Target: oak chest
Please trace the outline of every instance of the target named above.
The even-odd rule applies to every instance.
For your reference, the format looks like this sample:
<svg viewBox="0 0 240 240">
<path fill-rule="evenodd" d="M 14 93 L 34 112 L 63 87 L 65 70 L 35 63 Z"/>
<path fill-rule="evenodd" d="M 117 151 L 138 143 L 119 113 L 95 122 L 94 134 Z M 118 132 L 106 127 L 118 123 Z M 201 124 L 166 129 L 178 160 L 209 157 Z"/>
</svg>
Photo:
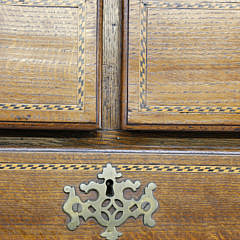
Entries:
<svg viewBox="0 0 240 240">
<path fill-rule="evenodd" d="M 240 1 L 193 1 L 121 0 L 68 0 L 64 1 L 50 0 L 0 0 L 0 239 L 6 240 L 17 239 L 93 239 L 216 240 L 240 240 L 240 140 L 239 135 L 240 117 Z"/>
</svg>

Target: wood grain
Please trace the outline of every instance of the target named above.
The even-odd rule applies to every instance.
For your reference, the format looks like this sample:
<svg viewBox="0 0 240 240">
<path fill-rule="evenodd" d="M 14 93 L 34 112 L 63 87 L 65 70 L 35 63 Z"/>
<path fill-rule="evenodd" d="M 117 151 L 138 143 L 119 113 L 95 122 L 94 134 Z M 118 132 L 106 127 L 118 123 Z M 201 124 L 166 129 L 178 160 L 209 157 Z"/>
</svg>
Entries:
<svg viewBox="0 0 240 240">
<path fill-rule="evenodd" d="M 140 180 L 143 188 L 149 182 L 154 182 L 158 185 L 154 194 L 161 205 L 154 215 L 156 222 L 154 229 L 143 226 L 141 218 L 136 220 L 130 219 L 118 229 L 124 234 L 120 239 L 204 239 L 210 240 L 215 239 L 238 240 L 240 231 L 239 226 L 239 209 L 240 205 L 239 186 L 239 174 L 213 173 L 176 173 L 141 171 L 121 171 L 125 179 Z M 1 193 L 0 204 L 0 233 L 2 239 L 48 239 L 103 239 L 98 236 L 103 230 L 94 220 L 90 220 L 86 223 L 82 222 L 77 231 L 69 231 L 66 227 L 67 216 L 62 212 L 62 206 L 67 197 L 62 190 L 65 185 L 75 186 L 79 195 L 83 200 L 93 196 L 92 193 L 87 196 L 79 192 L 78 187 L 80 183 L 96 179 L 96 174 L 100 171 L 88 170 L 79 171 L 75 170 L 16 170 L 0 170 L 0 189 Z M 59 163 L 63 162 L 85 164 L 106 164 L 111 159 L 112 165 L 125 164 L 130 166 L 134 164 L 146 164 L 146 159 L 153 164 L 157 162 L 164 162 L 160 159 L 165 158 L 165 162 L 177 164 L 181 162 L 181 156 L 177 155 L 170 161 L 164 154 L 147 155 L 133 153 L 130 160 L 129 154 L 87 153 L 64 153 L 50 152 L 42 153 L 26 152 L 6 153 L 0 152 L 0 162 L 4 162 L 7 157 L 18 163 L 24 162 L 45 163 Z M 200 156 L 192 154 L 191 159 L 192 164 L 196 157 L 196 164 L 211 163 L 215 165 L 222 164 L 223 155 L 215 156 L 215 160 L 212 161 L 209 155 Z M 239 166 L 240 154 L 236 160 L 235 165 Z M 228 155 L 227 165 L 234 156 Z M 204 157 L 206 162 L 197 161 Z M 135 195 L 140 196 L 142 188 Z M 182 161 L 183 166 L 187 161 Z"/>
<path fill-rule="evenodd" d="M 181 121 L 176 116 L 171 120 L 169 116 L 164 116 L 167 125 L 153 124 L 160 119 L 153 113 L 141 112 L 139 118 L 144 123 L 128 124 L 128 100 L 138 96 L 137 90 L 128 96 L 128 90 L 136 88 L 138 80 L 127 86 L 128 70 L 128 61 L 126 51 L 128 47 L 128 1 L 97 1 L 88 0 L 86 43 L 86 76 L 84 113 L 77 111 L 77 115 L 66 112 L 35 111 L 18 110 L 16 116 L 8 115 L 10 110 L 1 110 L 0 115 L 8 120 L 0 123 L 1 128 L 13 128 L 9 130 L 0 130 L 0 238 L 4 240 L 39 239 L 49 240 L 56 239 L 103 239 L 99 236 L 103 229 L 93 219 L 82 223 L 75 232 L 66 229 L 67 217 L 61 209 L 68 196 L 62 191 L 65 185 L 75 186 L 81 199 L 85 200 L 89 197 L 94 197 L 93 192 L 86 195 L 79 192 L 79 183 L 95 180 L 99 171 L 88 167 L 93 165 L 101 168 L 107 163 L 120 167 L 124 179 L 140 180 L 143 187 L 135 194 L 139 197 L 145 185 L 150 182 L 154 182 L 158 185 L 154 194 L 159 202 L 159 208 L 153 217 L 157 224 L 153 229 L 143 226 L 141 217 L 136 220 L 130 219 L 118 229 L 124 234 L 120 239 L 173 240 L 240 240 L 240 187 L 239 182 L 240 154 L 239 127 L 236 117 L 230 128 L 227 124 L 215 125 L 207 125 L 208 113 L 189 123 L 168 125 L 169 121 Z M 226 9 L 233 3 L 229 0 L 222 10 L 213 10 L 211 6 L 217 7 L 222 1 L 211 1 L 207 7 L 212 9 L 201 10 L 193 8 L 203 3 L 199 0 L 180 2 L 175 0 L 171 0 L 167 8 L 161 5 L 166 2 L 146 1 L 157 5 L 157 9 L 153 4 L 149 12 L 149 69 L 151 76 L 148 82 L 148 95 L 153 105 L 158 105 L 162 90 L 170 96 L 162 100 L 167 104 L 179 100 L 186 104 L 198 97 L 199 106 L 203 106 L 204 101 L 214 102 L 220 99 L 219 107 L 225 102 L 229 106 L 235 101 L 237 107 L 238 95 L 230 95 L 230 90 L 238 90 L 238 59 L 233 50 L 238 45 L 237 30 L 238 9 L 232 16 L 232 10 Z M 22 83 L 15 78 L 7 82 L 8 87 L 0 88 L 0 98 L 10 93 L 10 99 L 34 104 L 38 101 L 62 104 L 77 100 L 76 83 L 68 72 L 64 89 L 54 88 L 54 83 L 60 82 L 61 72 L 57 71 L 55 81 L 49 81 L 48 99 L 42 96 L 48 92 L 42 90 L 44 80 L 43 67 L 61 69 L 61 65 L 35 64 L 33 69 L 40 69 L 34 78 L 31 66 L 25 64 L 31 71 L 21 71 L 17 63 L 16 68 L 8 70 L 8 74 L 12 74 L 17 69 L 28 81 L 24 91 L 20 91 Z M 61 29 L 56 34 L 64 33 L 63 40 L 54 47 L 59 48 L 76 47 L 75 38 L 70 29 L 66 30 L 64 16 L 74 19 L 78 0 L 59 1 L 51 0 L 59 6 L 38 7 L 39 11 L 45 11 L 44 16 L 51 16 L 51 10 L 62 11 L 58 24 L 58 17 L 54 15 L 49 21 L 53 21 L 52 33 L 61 25 Z M 122 2 L 124 5 L 123 20 L 124 28 L 123 37 L 124 53 L 122 62 L 123 70 L 122 115 L 124 128 L 137 129 L 194 130 L 199 132 L 155 131 L 66 131 L 66 129 L 91 129 L 96 127 L 96 95 L 102 96 L 97 105 L 102 129 L 118 129 L 120 125 L 120 104 L 121 18 Z M 70 53 L 54 55 L 48 55 L 39 50 L 44 33 L 49 42 L 44 42 L 49 48 L 60 39 L 52 37 L 44 30 L 39 37 L 41 42 L 25 37 L 27 43 L 39 45 L 35 57 L 62 59 L 66 68 L 76 69 L 76 62 L 72 65 L 66 64 Z M 138 6 L 134 0 L 130 0 L 130 23 L 136 27 L 134 31 L 130 26 L 130 33 L 137 33 L 135 40 L 139 40 Z M 219 49 L 213 54 L 211 49 L 216 46 L 209 40 L 212 34 L 205 34 L 210 28 L 216 37 L 215 45 L 227 51 L 224 56 L 233 56 L 231 63 L 224 70 L 221 64 L 229 58 L 223 58 Z M 195 50 L 191 54 L 194 65 L 192 71 L 186 50 L 192 42 L 185 41 L 184 36 L 188 38 L 194 35 L 198 37 L 199 45 L 194 45 Z M 10 49 L 21 48 L 25 60 L 29 57 L 26 46 L 21 47 L 16 44 Z M 138 56 L 129 54 L 130 66 L 133 61 L 137 70 Z M 34 7 L 24 6 L 21 0 L 10 0 L 17 2 L 21 9 L 32 9 L 37 13 Z M 182 172 L 159 170 L 159 166 L 185 170 Z M 76 170 L 60 167 L 70 165 L 86 165 Z M 162 43 L 169 36 L 169 47 L 159 50 Z M 213 90 L 227 92 L 226 97 L 210 92 Z M 20 169 L 23 164 L 38 166 L 35 170 L 30 167 Z M 236 132 L 200 132 L 205 130 L 226 131 L 232 130 Z M 158 82 L 157 74 L 164 74 L 163 82 Z M 30 86 L 34 86 L 41 92 L 37 96 Z M 30 127 L 40 131 L 14 129 Z M 158 60 L 162 51 L 166 57 L 162 61 Z M 225 48 L 226 42 L 222 39 L 228 37 L 229 48 Z M 42 131 L 47 129 L 61 129 L 65 131 Z M 187 72 L 191 72 L 196 81 L 192 81 Z M 15 96 L 9 86 L 14 83 Z M 226 85 L 228 76 L 235 78 Z M 195 92 L 198 86 L 205 94 Z M 174 34 L 179 35 L 179 41 L 174 41 Z M 180 93 L 188 88 L 193 93 Z M 188 12 L 185 4 L 191 5 L 192 9 Z M 12 12 L 20 19 L 22 15 L 17 12 Z M 215 55 L 220 67 L 212 59 Z M 39 88 L 34 80 L 39 77 Z M 76 27 L 71 20 L 68 26 Z M 33 95 L 27 99 L 25 92 Z M 201 70 L 196 66 L 202 61 Z M 153 46 L 156 37 L 157 49 Z M 59 93 L 60 97 L 49 97 Z M 126 196 L 132 196 L 131 192 L 126 192 Z M 69 9 L 69 3 L 76 7 Z M 0 24 L 0 30 L 7 27 Z M 0 34 L 0 49 L 2 38 L 3 34 Z M 1 18 L 10 12 L 5 11 Z M 221 119 L 223 115 L 219 115 L 216 120 Z M 205 172 L 197 171 L 203 167 Z M 133 107 L 138 108 L 139 101 Z M 35 0 L 28 0 L 32 5 Z M 130 39 L 130 44 L 137 44 Z M 19 53 L 15 52 L 16 56 L 20 58 Z M 181 32 L 182 28 L 189 30 Z M 200 77 L 196 79 L 197 71 Z M 94 120 L 89 120 L 94 114 Z M 140 170 L 134 170 L 137 165 Z M 21 24 L 15 20 L 14 24 Z M 195 25 L 196 20 L 201 23 Z M 228 36 L 226 29 L 230 29 Z M 2 71 L 7 71 L 5 66 Z M 148 126 L 145 121 L 150 121 Z M 52 166 L 57 166 L 55 171 Z M 184 49 L 180 51 L 182 44 Z"/>
<path fill-rule="evenodd" d="M 103 129 L 120 129 L 120 118 L 121 108 L 120 104 L 121 80 L 121 28 L 122 16 L 121 18 L 122 10 L 122 1 L 116 0 L 104 0 L 103 3 L 103 66 L 102 89 L 101 87 L 102 95 L 102 104 L 101 121 L 101 125 Z"/>
<path fill-rule="evenodd" d="M 154 151 L 176 151 L 192 153 L 193 152 L 206 152 L 211 155 L 218 152 L 240 152 L 240 148 L 239 133 L 218 133 L 188 132 L 155 132 L 133 131 L 86 131 L 82 132 L 74 131 L 25 131 L 16 130 L 0 130 L 0 143 L 1 149 L 19 149 L 23 148 L 28 149 L 58 149 L 62 151 L 74 149 L 74 151 L 91 150 L 99 149 L 111 151 L 115 151 L 128 150 L 141 152 L 143 153 L 147 150 L 151 152 Z"/>
<path fill-rule="evenodd" d="M 78 28 L 77 24 L 78 20 L 77 8 L 44 8 L 13 6 L 1 6 L 1 70 L 1 79 L 0 102 L 3 103 L 7 100 L 9 103 L 56 104 L 76 104 L 77 92 L 77 72 L 76 70 L 77 66 L 78 48 L 77 50 Z"/>
<path fill-rule="evenodd" d="M 97 82 L 97 71 L 98 75 L 101 69 L 97 62 L 100 57 L 98 49 L 101 46 L 96 44 L 97 30 L 98 26 L 97 15 L 97 1 L 87 1 L 85 8 L 81 2 L 77 4 L 72 2 L 69 6 L 59 7 L 57 3 L 48 7 L 31 5 L 21 6 L 21 4 L 16 6 L 6 3 L 1 3 L 0 8 L 1 12 L 0 37 L 1 45 L 0 66 L 0 85 L 1 83 L 0 98 L 1 107 L 0 116 L 0 120 L 5 122 L 21 122 L 23 127 L 30 126 L 34 122 L 41 127 L 40 123 L 47 127 L 48 123 L 75 123 L 76 128 L 84 128 L 85 126 L 80 123 L 91 124 L 91 128 L 96 128 Z M 29 125 L 24 123 L 29 121 Z M 60 124 L 56 124 L 57 129 Z"/>
<path fill-rule="evenodd" d="M 138 1 L 130 0 L 128 9 L 128 2 L 125 3 L 124 24 L 124 51 L 123 64 L 124 68 L 123 79 L 123 88 L 124 118 L 123 127 L 129 129 L 156 129 L 175 130 L 179 129 L 198 130 L 202 129 L 209 130 L 220 130 L 220 125 L 226 130 L 237 130 L 239 123 L 239 102 L 238 93 L 239 69 L 238 64 L 239 60 L 238 53 L 239 49 L 238 32 L 239 11 L 240 7 L 238 2 L 234 3 L 210 1 L 206 3 L 199 1 L 170 2 L 146 1 L 140 4 Z M 146 60 L 146 64 L 141 65 L 142 60 Z M 142 55 L 142 50 L 147 52 Z"/>
<path fill-rule="evenodd" d="M 155 165 L 174 165 L 185 166 L 183 165 L 192 166 L 218 166 L 239 167 L 239 151 L 222 151 L 224 152 L 216 151 L 176 151 L 172 150 L 160 151 L 139 151 L 130 149 L 128 150 L 112 150 L 106 149 L 102 150 L 90 149 L 68 149 L 70 148 L 58 149 L 54 148 L 44 149 L 29 148 L 27 149 L 22 147 L 17 149 L 1 149 L 0 155 L 1 159 L 1 163 L 38 164 L 54 164 L 58 163 L 65 164 L 82 164 L 86 163 L 91 164 L 104 164 L 108 162 L 113 164 L 138 165 L 150 164 Z"/>
</svg>

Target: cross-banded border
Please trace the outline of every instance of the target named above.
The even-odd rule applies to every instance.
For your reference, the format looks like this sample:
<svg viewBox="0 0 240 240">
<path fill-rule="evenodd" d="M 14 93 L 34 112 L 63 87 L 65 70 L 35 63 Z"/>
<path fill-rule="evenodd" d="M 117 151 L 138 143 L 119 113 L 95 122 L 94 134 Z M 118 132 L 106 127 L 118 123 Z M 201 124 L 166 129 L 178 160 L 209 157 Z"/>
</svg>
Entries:
<svg viewBox="0 0 240 240">
<path fill-rule="evenodd" d="M 145 2 L 141 1 L 140 4 L 140 41 L 139 64 L 139 111 L 144 112 L 160 112 L 183 113 L 213 113 L 236 114 L 240 114 L 240 107 L 232 107 L 210 106 L 148 106 L 147 103 L 147 36 L 148 14 L 148 7 L 156 7 L 164 9 L 207 9 L 209 10 L 214 9 L 216 10 L 221 9 L 225 9 L 240 10 L 240 3 L 193 3 L 195 4 L 187 3 L 171 3 L 155 1 L 149 4 Z"/>
<path fill-rule="evenodd" d="M 78 79 L 77 90 L 77 105 L 48 104 L 34 104 L 12 103 L 0 103 L 0 110 L 33 110 L 56 111 L 84 111 L 85 75 L 85 42 L 86 36 L 85 38 L 86 30 L 85 32 L 86 12 L 86 0 L 81 0 L 80 4 L 78 0 L 19 0 L 0 0 L 0 4 L 8 5 L 31 6 L 54 7 L 69 7 L 78 8 L 78 58 L 77 69 L 78 67 L 77 75 Z"/>
<path fill-rule="evenodd" d="M 139 171 L 143 172 L 147 171 L 154 172 L 172 172 L 177 173 L 175 172 L 188 173 L 231 173 L 240 174 L 240 167 L 234 166 L 194 166 L 186 165 L 188 166 L 170 165 L 115 165 L 116 169 L 119 171 L 127 171 L 134 172 Z M 8 163 L 0 163 L 0 171 L 3 170 L 64 170 L 93 171 L 97 171 L 102 169 L 104 165 L 96 164 L 30 164 Z"/>
</svg>

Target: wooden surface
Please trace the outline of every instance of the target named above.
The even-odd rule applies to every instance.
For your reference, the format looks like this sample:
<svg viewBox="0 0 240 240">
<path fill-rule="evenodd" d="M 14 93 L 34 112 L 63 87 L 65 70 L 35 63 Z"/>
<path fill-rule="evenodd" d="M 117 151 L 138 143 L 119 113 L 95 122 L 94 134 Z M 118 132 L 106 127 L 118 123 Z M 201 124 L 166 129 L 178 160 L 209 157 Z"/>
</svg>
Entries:
<svg viewBox="0 0 240 240">
<path fill-rule="evenodd" d="M 124 131 L 86 131 L 82 132 L 72 131 L 34 131 L 4 130 L 0 130 L 0 147 L 3 149 L 47 149 L 59 149 L 63 151 L 71 150 L 78 151 L 90 149 L 106 149 L 110 151 L 128 150 L 135 151 L 144 153 L 146 151 L 176 151 L 192 153 L 193 152 L 206 152 L 211 155 L 216 152 L 240 152 L 240 148 L 239 133 L 212 133 L 192 132 L 194 133 L 186 132 L 155 132 L 134 131 L 130 132 Z"/>
<path fill-rule="evenodd" d="M 143 124 L 145 129 L 177 129 L 200 130 L 199 125 L 206 126 L 204 130 L 219 130 L 219 126 L 224 126 L 225 130 L 237 130 L 240 121 L 239 74 L 239 49 L 240 43 L 238 38 L 239 32 L 239 20 L 240 2 L 231 3 L 211 1 L 204 3 L 198 0 L 181 2 L 173 1 L 169 3 L 152 0 L 142 1 L 129 0 L 129 4 L 125 1 L 124 12 L 124 33 L 123 84 L 124 88 L 123 99 L 125 113 L 123 127 L 130 129 L 141 129 Z"/>
<path fill-rule="evenodd" d="M 131 98 L 137 100 L 138 90 L 129 95 L 127 90 L 136 88 L 139 79 L 129 85 L 125 82 L 131 71 L 131 66 L 137 68 L 139 61 L 139 55 L 130 55 L 128 66 L 127 54 L 123 54 L 123 85 L 120 87 L 121 35 L 121 8 L 124 3 L 124 22 L 123 43 L 125 51 L 128 46 L 127 31 L 128 1 L 97 1 L 88 0 L 87 5 L 85 58 L 89 64 L 85 64 L 84 113 L 76 110 L 76 115 L 66 111 L 0 110 L 1 127 L 13 129 L 0 130 L 0 238 L 4 240 L 41 239 L 98 239 L 103 229 L 93 220 L 82 222 L 76 231 L 69 231 L 66 227 L 67 217 L 61 209 L 68 196 L 62 191 L 65 185 L 74 186 L 83 200 L 93 196 L 91 192 L 87 197 L 79 192 L 79 184 L 94 180 L 105 164 L 110 163 L 121 170 L 124 178 L 141 181 L 143 187 L 135 194 L 139 197 L 145 185 L 150 182 L 154 182 L 158 185 L 154 194 L 159 202 L 159 208 L 153 216 L 157 224 L 153 229 L 143 226 L 141 217 L 136 220 L 130 219 L 118 229 L 124 234 L 120 239 L 146 239 L 209 240 L 240 240 L 239 222 L 240 218 L 240 154 L 239 127 L 237 123 L 230 128 L 227 124 L 205 126 L 210 114 L 204 114 L 198 124 L 187 119 L 190 114 L 185 114 L 184 123 L 169 125 L 152 124 L 162 119 L 153 112 L 149 113 L 140 112 L 146 117 L 139 116 L 140 126 L 127 123 L 128 114 L 135 117 L 136 113 L 124 111 Z M 205 10 L 191 9 L 183 3 L 174 6 L 175 0 L 165 7 L 162 2 L 154 1 L 157 6 L 150 9 L 148 26 L 151 31 L 148 37 L 159 44 L 164 40 L 164 36 L 169 36 L 169 47 L 163 51 L 168 59 L 160 62 L 154 52 L 161 54 L 157 45 L 156 51 L 149 41 L 149 70 L 152 75 L 148 82 L 147 95 L 155 106 L 158 102 L 162 91 L 168 92 L 169 98 L 166 102 L 193 100 L 198 96 L 199 106 L 205 101 L 213 102 L 220 98 L 219 105 L 232 103 L 235 98 L 237 107 L 238 95 L 230 90 L 237 91 L 239 76 L 237 50 L 239 43 L 236 32 L 238 32 L 238 10 L 230 10 L 231 1 L 225 5 L 223 10 L 214 10 L 208 4 Z M 16 66 L 11 62 L 4 62 L 5 67 L 0 66 L 1 71 L 7 71 L 0 75 L 0 98 L 8 97 L 17 104 L 24 100 L 29 104 L 51 102 L 59 104 L 71 104 L 77 97 L 77 77 L 75 82 L 68 71 L 64 72 L 66 78 L 62 89 L 53 86 L 61 81 L 61 67 L 70 69 L 77 74 L 77 68 L 83 68 L 71 59 L 72 64 L 66 64 L 70 56 L 76 56 L 76 41 L 79 30 L 70 18 L 75 19 L 79 0 L 59 1 L 39 1 L 46 7 L 39 7 L 36 13 L 35 0 L 0 0 L 0 11 L 4 8 L 23 9 L 21 13 L 14 11 L 7 19 L 14 19 L 13 24 L 21 25 L 21 18 L 27 14 L 27 9 L 34 11 L 36 16 L 43 11 L 50 18 L 42 20 L 54 23 L 50 34 L 46 28 L 46 42 L 33 41 L 33 36 L 20 46 L 15 35 L 15 44 L 9 46 L 2 32 L 7 25 L 0 23 L 0 48 L 5 50 L 0 53 L 1 64 L 7 57 L 29 60 L 28 49 L 34 51 L 36 59 L 41 57 L 44 61 L 39 64 L 32 60 L 22 68 L 20 60 Z M 197 68 L 198 62 L 194 62 L 194 70 L 190 69 L 185 47 L 181 55 L 178 49 L 190 43 L 182 37 L 198 36 L 199 46 L 194 45 L 192 61 L 208 61 L 201 69 Z M 140 47 L 137 42 L 140 37 L 138 16 L 141 16 L 135 0 L 129 2 L 134 6 L 130 13 L 130 35 L 136 33 L 135 42 L 129 41 L 130 46 Z M 120 129 L 120 97 L 122 93 L 122 109 L 123 128 L 154 130 L 158 128 L 172 131 L 109 131 L 105 129 Z M 86 130 L 95 127 L 99 117 L 101 131 L 66 131 L 68 129 L 84 128 Z M 38 48 L 44 49 L 41 43 L 50 50 L 56 49 L 57 54 L 50 55 Z M 211 46 L 216 48 L 216 62 L 211 62 Z M 206 35 L 208 30 L 216 36 L 215 46 L 209 40 L 212 34 Z M 226 98 L 221 94 L 210 93 L 211 88 L 217 91 L 227 91 Z M 185 72 L 191 72 L 192 76 L 198 72 L 197 81 L 190 81 L 190 76 Z M 154 71 L 165 76 L 158 84 Z M 198 86 L 209 94 L 199 94 L 194 91 Z M 216 132 L 207 133 L 202 130 L 235 131 L 230 133 Z M 47 68 L 55 70 L 52 76 L 43 74 Z M 223 88 L 221 84 L 230 76 L 234 78 Z M 192 94 L 179 94 L 185 88 L 191 88 Z M 173 41 L 174 31 L 181 35 L 178 42 Z M 55 31 L 63 36 L 64 41 L 51 35 Z M 187 3 L 198 7 L 199 1 L 186 0 Z M 225 59 L 220 53 L 218 46 L 226 50 Z M 16 70 L 19 76 L 24 77 L 27 86 L 17 78 Z M 198 132 L 176 132 L 183 129 L 198 130 Z M 53 66 L 46 63 L 52 58 L 57 63 Z M 61 17 L 54 15 L 51 11 L 63 12 Z M 42 130 L 14 130 L 29 127 Z M 64 131 L 42 131 L 54 128 L 63 129 Z M 10 11 L 4 11 L 0 19 L 4 19 Z M 63 49 L 75 49 L 71 55 L 69 51 L 62 53 Z M 45 80 L 48 80 L 48 91 L 44 91 Z M 162 36 L 158 31 L 160 27 L 165 29 Z M 221 64 L 226 61 L 229 65 L 224 69 Z M 164 66 L 164 71 L 159 73 L 157 69 Z M 7 27 L 13 32 L 16 25 Z M 169 90 L 174 85 L 176 94 Z M 146 119 L 151 122 L 148 126 L 144 123 Z M 32 90 L 33 86 L 37 89 L 38 95 Z M 16 7 L 10 6 L 8 2 L 15 3 Z M 169 122 L 169 114 L 163 118 Z M 181 61 L 186 68 L 180 69 Z M 173 73 L 176 74 L 178 80 L 173 79 Z M 199 27 L 204 37 L 199 36 Z M 101 100 L 96 103 L 96 94 Z M 202 23 L 195 26 L 195 20 Z M 210 77 L 211 81 L 205 80 L 206 76 Z M 169 88 L 161 88 L 165 83 Z M 173 121 L 181 121 L 177 116 Z M 180 31 L 190 27 L 189 31 Z M 238 116 L 231 123 L 238 121 Z M 134 108 L 140 106 L 138 101 Z M 37 45 L 30 47 L 25 44 Z M 96 37 L 96 27 L 99 31 Z M 177 27 L 176 21 L 181 22 Z M 32 28 L 30 24 L 25 28 Z M 204 44 L 209 47 L 203 49 Z M 221 118 L 222 114 L 215 115 Z"/>
<path fill-rule="evenodd" d="M 103 3 L 103 63 L 102 67 L 103 71 L 102 82 L 102 86 L 101 90 L 102 96 L 101 127 L 104 129 L 120 129 L 120 116 L 121 114 L 120 101 L 121 85 L 120 87 L 121 79 L 121 54 L 122 50 L 121 45 L 121 34 L 122 26 L 121 24 L 122 20 L 121 16 L 122 12 L 122 0 L 104 0 Z"/>
<path fill-rule="evenodd" d="M 24 122 L 35 123 L 46 123 L 41 125 L 47 127 L 48 123 L 57 123 L 56 128 L 62 123 L 78 123 L 77 128 L 84 128 L 85 124 L 92 124 L 92 128 L 96 128 L 97 82 L 97 61 L 100 57 L 97 49 L 101 44 L 96 42 L 98 24 L 97 19 L 97 1 L 93 0 L 85 2 L 81 2 L 66 1 L 62 7 L 60 2 L 54 1 L 43 2 L 45 6 L 37 6 L 37 3 L 27 3 L 22 6 L 22 2 L 6 1 L 0 1 L 0 40 L 1 44 L 0 63 L 0 121 L 5 122 L 19 122 L 23 123 L 22 127 L 28 126 Z"/>
<path fill-rule="evenodd" d="M 2 149 L 0 153 L 1 170 L 0 179 L 1 192 L 0 205 L 0 231 L 1 239 L 103 239 L 98 236 L 104 230 L 93 220 L 82 222 L 76 231 L 68 231 L 66 227 L 67 218 L 62 210 L 62 206 L 68 196 L 62 191 L 65 185 L 75 186 L 81 198 L 86 199 L 94 195 L 85 196 L 78 191 L 80 183 L 96 179 L 96 175 L 107 162 L 111 162 L 115 166 L 120 168 L 124 178 L 141 181 L 142 187 L 135 195 L 140 195 L 144 186 L 149 182 L 154 182 L 158 185 L 154 194 L 159 202 L 159 208 L 153 216 L 156 221 L 156 225 L 153 229 L 143 226 L 141 217 L 136 220 L 130 219 L 118 229 L 124 234 L 120 239 L 179 239 L 183 240 L 190 239 L 217 239 L 236 240 L 240 238 L 239 220 L 240 216 L 239 173 L 223 172 L 191 172 L 186 169 L 182 173 L 147 170 L 144 165 L 148 164 L 149 169 L 157 164 L 176 166 L 180 167 L 189 166 L 193 167 L 206 166 L 219 166 L 219 169 L 226 165 L 230 168 L 239 167 L 240 154 L 222 154 L 211 156 L 207 154 L 186 154 L 180 155 L 172 153 L 162 154 L 114 153 L 90 151 L 86 152 L 66 152 L 48 151 L 44 152 L 18 151 L 6 151 Z M 78 170 L 62 169 L 61 164 L 86 165 Z M 21 170 L 19 166 L 24 163 L 32 163 L 30 167 Z M 12 167 L 15 162 L 21 164 L 10 169 L 2 163 L 9 163 Z M 42 165 L 43 169 L 34 170 L 29 168 Z M 134 164 L 144 170 L 138 171 L 133 169 Z M 97 165 L 99 170 L 91 170 L 92 165 Z M 128 166 L 130 170 L 125 169 L 123 165 Z M 52 171 L 51 166 L 58 167 Z"/>
</svg>

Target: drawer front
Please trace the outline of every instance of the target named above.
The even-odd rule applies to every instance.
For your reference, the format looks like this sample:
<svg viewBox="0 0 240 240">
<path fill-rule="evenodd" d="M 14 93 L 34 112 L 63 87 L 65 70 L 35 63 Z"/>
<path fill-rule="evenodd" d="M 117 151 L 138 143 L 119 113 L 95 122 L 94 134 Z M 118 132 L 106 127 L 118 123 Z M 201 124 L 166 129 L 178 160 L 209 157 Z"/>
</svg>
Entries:
<svg viewBox="0 0 240 240">
<path fill-rule="evenodd" d="M 240 100 L 239 96 L 240 86 L 240 70 L 239 65 L 240 57 L 239 52 L 240 42 L 238 37 L 240 33 L 239 27 L 240 2 L 209 1 L 205 2 L 199 0 L 189 1 L 181 1 L 161 2 L 153 0 L 130 0 L 125 2 L 124 37 L 124 72 L 123 76 L 124 88 L 123 98 L 125 127 L 130 128 L 141 128 L 144 124 L 146 128 L 169 129 L 200 129 L 211 130 L 236 129 L 240 122 Z M 220 125 L 226 127 L 218 127 Z"/>
<path fill-rule="evenodd" d="M 239 224 L 240 216 L 240 168 L 239 164 L 240 156 L 236 154 L 220 154 L 210 155 L 204 154 L 198 155 L 190 154 L 143 154 L 131 152 L 115 153 L 77 152 L 17 152 L 0 152 L 0 195 L 0 231 L 1 239 L 87 239 L 104 239 L 99 236 L 105 230 L 93 218 L 84 222 L 81 218 L 79 227 L 72 232 L 67 229 L 68 218 L 62 209 L 69 195 L 63 192 L 64 186 L 73 186 L 83 202 L 89 199 L 95 200 L 96 196 L 92 191 L 88 194 L 79 191 L 79 184 L 97 180 L 97 174 L 102 172 L 102 168 L 109 162 L 123 175 L 123 179 L 137 180 L 141 181 L 141 188 L 135 192 L 127 191 L 123 194 L 129 198 L 135 197 L 135 202 L 143 194 L 143 190 L 148 183 L 154 182 L 157 186 L 153 193 L 160 206 L 152 216 L 157 224 L 152 228 L 143 225 L 141 216 L 136 219 L 130 218 L 116 230 L 124 234 L 118 239 L 176 239 L 180 240 L 193 239 L 201 239 L 208 240 L 217 239 L 236 240 L 240 238 L 240 228 Z M 152 163 L 146 165 L 146 159 Z"/>
<path fill-rule="evenodd" d="M 0 44 L 1 48 L 0 55 L 0 120 L 3 126 L 12 121 L 21 126 L 28 126 L 35 123 L 43 123 L 56 127 L 64 123 L 72 124 L 79 127 L 89 126 L 96 127 L 97 87 L 97 61 L 98 57 L 97 40 L 97 0 L 90 0 L 62 1 L 52 0 L 42 1 L 0 0 Z"/>
</svg>

